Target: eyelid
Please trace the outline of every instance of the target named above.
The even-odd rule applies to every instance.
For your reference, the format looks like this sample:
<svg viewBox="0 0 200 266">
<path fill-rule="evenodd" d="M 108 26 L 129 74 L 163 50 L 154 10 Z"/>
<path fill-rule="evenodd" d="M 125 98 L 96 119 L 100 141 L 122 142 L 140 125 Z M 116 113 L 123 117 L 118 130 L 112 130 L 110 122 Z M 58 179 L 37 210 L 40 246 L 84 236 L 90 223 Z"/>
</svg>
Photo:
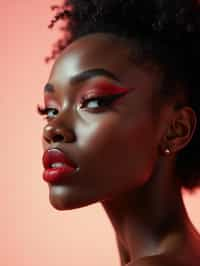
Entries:
<svg viewBox="0 0 200 266">
<path fill-rule="evenodd" d="M 123 96 L 127 94 L 127 92 L 123 92 L 125 93 L 120 93 L 110 94 L 102 96 L 93 95 L 92 97 L 84 96 L 81 99 L 78 108 L 81 109 L 86 109 L 93 110 L 93 112 L 96 108 L 96 110 L 100 108 L 106 108 L 112 106 L 116 103 L 116 101 L 120 99 Z M 86 107 L 87 104 L 94 101 L 99 101 L 102 100 L 105 104 L 102 105 L 104 106 L 96 107 L 97 108 Z M 106 102 L 107 100 L 107 104 Z"/>
<path fill-rule="evenodd" d="M 104 98 L 107 99 L 105 98 L 118 97 L 122 96 L 126 94 L 126 92 L 122 93 L 117 93 L 107 94 L 109 93 L 103 94 L 98 94 L 94 92 L 92 93 L 90 93 L 82 96 L 80 100 L 80 102 L 84 101 L 85 100 L 92 100 Z"/>
<path fill-rule="evenodd" d="M 100 82 L 93 84 L 88 85 L 83 87 L 80 92 L 78 96 L 78 101 L 80 101 L 80 100 L 83 96 L 87 95 L 87 97 L 97 97 L 109 95 L 122 93 L 131 91 L 131 89 L 119 86 L 119 85 L 112 84 L 104 81 L 100 81 Z"/>
<path fill-rule="evenodd" d="M 117 96 L 123 93 L 112 93 L 98 94 L 98 92 L 92 91 L 93 92 L 86 93 L 86 94 L 81 96 L 80 101 L 80 102 L 84 100 L 91 100 L 101 98 L 108 98 L 113 96 Z"/>
</svg>

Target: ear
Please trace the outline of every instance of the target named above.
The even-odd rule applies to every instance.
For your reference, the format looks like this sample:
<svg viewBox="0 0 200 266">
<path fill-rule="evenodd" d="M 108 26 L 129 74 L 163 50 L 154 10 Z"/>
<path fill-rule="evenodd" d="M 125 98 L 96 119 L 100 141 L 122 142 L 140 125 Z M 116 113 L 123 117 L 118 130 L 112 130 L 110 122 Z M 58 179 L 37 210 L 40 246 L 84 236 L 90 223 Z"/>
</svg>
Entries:
<svg viewBox="0 0 200 266">
<path fill-rule="evenodd" d="M 187 145 L 191 140 L 193 136 L 196 129 L 197 123 L 197 118 L 196 114 L 192 108 L 188 106 L 184 106 L 173 114 L 173 118 L 171 120 L 165 136 L 165 148 L 168 147 L 172 153 L 175 153 L 187 146 Z"/>
</svg>

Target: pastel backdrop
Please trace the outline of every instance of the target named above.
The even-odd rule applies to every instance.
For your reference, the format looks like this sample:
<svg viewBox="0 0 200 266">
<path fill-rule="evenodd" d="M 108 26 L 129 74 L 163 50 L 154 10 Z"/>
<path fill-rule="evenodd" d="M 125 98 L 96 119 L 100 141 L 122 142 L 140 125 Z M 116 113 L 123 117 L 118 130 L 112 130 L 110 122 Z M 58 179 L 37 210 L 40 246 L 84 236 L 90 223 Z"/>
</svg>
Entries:
<svg viewBox="0 0 200 266">
<path fill-rule="evenodd" d="M 1 169 L 0 188 L 0 234 L 1 238 L 0 245 L 0 266 L 76 266 L 80 265 L 95 266 L 107 265 L 112 266 L 120 265 L 115 241 L 114 232 L 108 219 L 99 203 L 75 210 L 61 212 L 54 209 L 50 204 L 48 198 L 48 185 L 42 181 L 42 166 L 41 159 L 42 155 L 41 136 L 44 122 L 36 113 L 36 103 L 42 103 L 42 91 L 52 64 L 44 65 L 43 58 L 50 53 L 51 45 L 60 36 L 56 30 L 48 30 L 47 26 L 53 15 L 49 7 L 53 4 L 59 4 L 59 1 L 33 1 L 22 0 L 18 1 L 3 1 L 0 10 L 0 29 L 1 35 L 0 48 L 0 56 L 1 60 L 0 69 L 1 80 L 0 99 L 1 125 L 0 136 L 1 145 L 0 152 Z M 200 194 L 198 190 L 194 195 L 184 194 L 184 199 L 190 216 L 196 228 L 200 231 L 200 215 L 199 210 Z"/>
</svg>

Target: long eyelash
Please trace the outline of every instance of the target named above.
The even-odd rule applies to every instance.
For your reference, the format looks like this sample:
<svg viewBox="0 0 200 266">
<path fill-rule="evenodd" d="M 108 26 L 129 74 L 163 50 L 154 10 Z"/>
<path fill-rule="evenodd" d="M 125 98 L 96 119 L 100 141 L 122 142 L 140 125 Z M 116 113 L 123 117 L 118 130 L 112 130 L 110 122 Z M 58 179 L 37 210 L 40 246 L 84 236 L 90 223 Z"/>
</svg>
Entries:
<svg viewBox="0 0 200 266">
<path fill-rule="evenodd" d="M 47 114 L 47 112 L 49 109 L 41 106 L 40 104 L 37 104 L 37 112 L 39 115 L 43 115 Z"/>
<path fill-rule="evenodd" d="M 121 93 L 119 94 L 110 95 L 102 96 L 92 97 L 82 96 L 80 102 L 81 108 L 85 108 L 84 107 L 88 102 L 96 100 L 103 100 L 105 104 L 106 100 L 108 105 L 110 103 L 113 101 L 124 94 L 126 93 Z"/>
<path fill-rule="evenodd" d="M 87 105 L 88 102 L 98 100 L 98 101 L 102 100 L 106 101 L 104 100 L 109 100 L 110 97 L 107 96 L 93 97 L 82 96 L 81 99 L 80 103 L 80 107 L 83 108 Z"/>
<path fill-rule="evenodd" d="M 124 94 L 127 94 L 125 93 L 122 93 L 118 94 L 110 95 L 95 97 L 87 98 L 87 96 L 82 96 L 80 102 L 81 107 L 82 109 L 85 105 L 86 104 L 90 101 L 95 100 L 102 100 L 106 101 L 107 99 L 108 103 L 109 103 L 113 101 Z M 37 104 L 36 109 L 37 113 L 42 116 L 45 115 L 47 115 L 49 110 L 53 108 L 49 108 L 43 107 L 39 104 Z"/>
</svg>

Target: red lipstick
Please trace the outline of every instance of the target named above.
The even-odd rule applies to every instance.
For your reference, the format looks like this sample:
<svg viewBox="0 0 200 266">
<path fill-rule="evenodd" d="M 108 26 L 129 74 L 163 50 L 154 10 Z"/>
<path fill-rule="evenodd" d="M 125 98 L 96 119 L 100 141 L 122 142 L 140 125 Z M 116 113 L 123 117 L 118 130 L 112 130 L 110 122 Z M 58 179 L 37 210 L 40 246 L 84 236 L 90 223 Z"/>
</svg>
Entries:
<svg viewBox="0 0 200 266">
<path fill-rule="evenodd" d="M 77 168 L 76 164 L 69 159 L 65 154 L 64 152 L 56 148 L 52 149 L 50 149 L 45 151 L 42 159 L 43 161 L 43 165 L 45 169 L 43 173 L 43 177 L 44 181 L 48 182 L 53 183 L 60 181 L 61 181 L 72 174 L 77 170 Z"/>
</svg>

